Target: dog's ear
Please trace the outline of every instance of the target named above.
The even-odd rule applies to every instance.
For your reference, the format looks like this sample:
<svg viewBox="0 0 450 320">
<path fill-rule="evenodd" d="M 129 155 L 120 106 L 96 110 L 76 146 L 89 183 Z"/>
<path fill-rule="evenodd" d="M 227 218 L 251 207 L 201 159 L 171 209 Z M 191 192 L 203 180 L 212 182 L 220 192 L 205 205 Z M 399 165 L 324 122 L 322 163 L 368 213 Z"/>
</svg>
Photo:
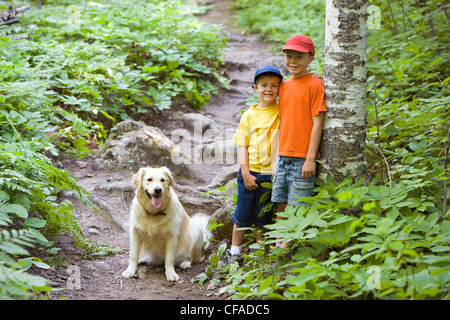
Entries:
<svg viewBox="0 0 450 320">
<path fill-rule="evenodd" d="M 166 176 L 169 182 L 169 187 L 170 185 L 173 189 L 175 186 L 172 174 L 170 170 L 166 167 L 162 167 L 161 169 L 162 169 Z"/>
<path fill-rule="evenodd" d="M 145 168 L 141 168 L 137 173 L 133 175 L 132 180 L 131 182 L 138 188 L 140 189 L 142 185 L 142 180 L 145 170 Z"/>
</svg>

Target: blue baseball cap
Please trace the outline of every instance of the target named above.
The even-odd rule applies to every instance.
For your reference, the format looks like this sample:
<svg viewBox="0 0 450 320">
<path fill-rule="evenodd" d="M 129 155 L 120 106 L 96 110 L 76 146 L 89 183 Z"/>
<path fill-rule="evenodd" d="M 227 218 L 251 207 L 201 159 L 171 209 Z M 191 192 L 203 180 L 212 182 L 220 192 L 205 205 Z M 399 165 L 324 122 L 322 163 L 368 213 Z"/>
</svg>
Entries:
<svg viewBox="0 0 450 320">
<path fill-rule="evenodd" d="M 272 66 L 268 65 L 267 65 L 260 68 L 255 72 L 254 79 L 254 84 L 256 84 L 257 79 L 262 75 L 267 73 L 271 74 L 280 78 L 280 81 L 283 81 L 283 77 L 280 71 L 276 68 Z"/>
</svg>

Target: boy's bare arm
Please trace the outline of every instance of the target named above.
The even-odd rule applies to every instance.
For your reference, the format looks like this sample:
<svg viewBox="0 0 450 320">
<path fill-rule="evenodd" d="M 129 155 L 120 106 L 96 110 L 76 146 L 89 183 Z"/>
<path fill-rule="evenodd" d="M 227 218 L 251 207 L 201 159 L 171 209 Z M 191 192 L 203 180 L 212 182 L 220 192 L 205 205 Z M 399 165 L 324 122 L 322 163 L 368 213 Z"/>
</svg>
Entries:
<svg viewBox="0 0 450 320">
<path fill-rule="evenodd" d="M 272 143 L 271 146 L 272 150 L 271 151 L 271 163 L 272 173 L 272 177 L 274 177 L 277 168 L 276 167 L 276 158 L 278 141 L 279 131 L 277 128 L 275 135 L 272 139 Z"/>
<path fill-rule="evenodd" d="M 251 174 L 249 170 L 249 162 L 248 147 L 240 146 L 238 146 L 238 154 L 241 170 L 245 185 L 247 190 L 252 191 L 258 188 L 258 184 L 256 182 L 256 177 Z"/>
<path fill-rule="evenodd" d="M 310 143 L 307 156 L 304 164 L 302 170 L 302 179 L 308 179 L 315 175 L 316 165 L 315 161 L 318 151 L 322 133 L 323 128 L 324 116 L 324 112 L 320 112 L 319 115 L 313 117 L 313 126 L 310 139 Z"/>
</svg>

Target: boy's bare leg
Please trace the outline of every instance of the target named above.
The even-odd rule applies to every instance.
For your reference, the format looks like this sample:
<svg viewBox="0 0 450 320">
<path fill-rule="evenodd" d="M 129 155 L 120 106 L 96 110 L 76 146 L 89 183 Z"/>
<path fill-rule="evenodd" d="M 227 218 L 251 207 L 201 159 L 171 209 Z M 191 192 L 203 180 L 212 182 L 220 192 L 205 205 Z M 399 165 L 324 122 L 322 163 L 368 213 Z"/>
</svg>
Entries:
<svg viewBox="0 0 450 320">
<path fill-rule="evenodd" d="M 287 205 L 287 203 L 285 202 L 278 202 L 277 205 L 277 212 L 284 212 Z M 281 248 L 286 248 L 291 244 L 284 241 L 282 241 L 281 244 Z M 287 218 L 281 217 L 277 215 L 277 219 L 284 220 Z"/>
<path fill-rule="evenodd" d="M 232 240 L 231 245 L 233 246 L 240 247 L 242 244 L 243 243 L 246 231 L 247 230 L 238 230 L 240 227 L 235 224 L 234 223 L 232 235 Z M 240 249 L 239 250 L 240 252 Z"/>
<path fill-rule="evenodd" d="M 284 212 L 287 205 L 287 203 L 285 202 L 278 202 L 277 205 L 277 212 Z M 277 216 L 277 219 L 286 219 L 284 218 Z"/>
</svg>

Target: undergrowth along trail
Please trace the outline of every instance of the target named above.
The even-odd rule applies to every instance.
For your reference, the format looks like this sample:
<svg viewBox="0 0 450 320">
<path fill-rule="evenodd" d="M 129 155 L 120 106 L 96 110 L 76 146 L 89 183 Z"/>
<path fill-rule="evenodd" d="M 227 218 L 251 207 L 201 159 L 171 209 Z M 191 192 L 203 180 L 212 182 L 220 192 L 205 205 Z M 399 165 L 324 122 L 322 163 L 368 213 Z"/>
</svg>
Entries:
<svg viewBox="0 0 450 320">
<path fill-rule="evenodd" d="M 110 127 L 122 120 L 133 118 L 161 128 L 168 137 L 179 124 L 180 112 L 201 110 L 225 132 L 237 126 L 241 110 L 253 92 L 250 86 L 254 70 L 264 64 L 280 65 L 279 56 L 271 56 L 268 46 L 232 28 L 231 0 L 214 1 L 214 8 L 200 18 L 212 23 L 224 22 L 223 34 L 228 38 L 226 47 L 217 34 L 188 15 L 202 13 L 196 8 L 184 9 L 178 1 L 169 1 L 152 12 L 155 19 L 142 21 L 135 28 L 143 33 L 154 28 L 161 32 L 147 42 L 127 25 L 133 14 L 112 7 L 115 17 L 108 22 L 105 4 L 89 2 L 100 15 L 86 14 L 79 26 L 67 23 L 67 19 L 82 12 L 80 5 L 68 11 L 52 8 L 45 14 L 29 11 L 24 16 L 34 20 L 39 27 L 29 29 L 30 41 L 19 41 L 7 36 L 0 36 L 0 106 L 0 166 L 0 271 L 7 276 L 1 287 L 3 296 L 23 299 L 32 296 L 32 290 L 46 292 L 50 298 L 65 297 L 72 299 L 222 299 L 228 296 L 218 291 L 225 278 L 235 298 L 312 299 L 449 299 L 449 231 L 447 198 L 441 185 L 448 179 L 446 148 L 448 154 L 448 74 L 446 42 L 449 27 L 445 4 L 405 1 L 400 8 L 392 3 L 372 2 L 392 17 L 383 22 L 386 28 L 371 30 L 369 57 L 368 142 L 368 162 L 373 181 L 344 182 L 322 181 L 312 208 L 288 209 L 289 216 L 286 221 L 271 226 L 265 246 L 278 237 L 296 241 L 289 251 L 275 249 L 265 252 L 260 244 L 251 245 L 254 250 L 240 269 L 235 266 L 225 273 L 218 269 L 217 261 L 224 249 L 213 246 L 207 253 L 212 259 L 180 273 L 181 281 L 167 284 L 163 268 L 139 268 L 139 279 L 122 279 L 120 275 L 127 263 L 128 237 L 125 224 L 133 191 L 128 185 L 132 172 L 114 172 L 92 166 L 91 157 L 62 163 L 79 181 L 56 167 L 60 151 L 80 157 L 91 156 L 92 143 L 104 139 Z M 235 1 L 241 25 L 282 43 L 290 31 L 284 28 L 273 30 L 265 22 L 272 14 L 283 18 L 283 24 L 296 27 L 297 23 L 312 23 L 311 32 L 321 34 L 323 20 L 315 17 L 322 11 L 323 1 L 310 0 L 303 13 L 306 17 L 293 23 L 287 10 L 266 10 L 284 5 L 284 0 L 257 1 Z M 208 182 L 224 164 L 197 163 Z M 90 201 L 112 209 L 117 219 L 103 216 L 90 207 Z M 164 11 L 181 14 L 181 19 L 163 23 Z M 202 287 L 190 280 L 207 269 L 209 277 L 201 279 Z M 54 243 L 44 236 L 44 230 L 62 234 Z M 194 40 L 194 51 L 184 45 L 186 40 Z M 106 256 L 115 248 L 123 249 L 122 253 Z M 228 78 L 231 87 L 218 89 L 214 84 L 226 85 Z M 26 32 L 19 24 L 11 33 Z M 342 214 L 344 210 L 358 211 L 359 215 Z M 219 58 L 222 51 L 226 63 L 224 69 Z M 192 207 L 195 199 L 188 196 L 186 203 Z M 52 291 L 49 285 L 70 290 Z M 197 184 L 182 188 L 194 192 Z M 139 29 L 155 22 L 161 22 L 144 30 Z M 147 1 L 149 5 L 159 5 L 158 1 Z M 39 242 L 39 249 L 29 249 Z"/>
</svg>

